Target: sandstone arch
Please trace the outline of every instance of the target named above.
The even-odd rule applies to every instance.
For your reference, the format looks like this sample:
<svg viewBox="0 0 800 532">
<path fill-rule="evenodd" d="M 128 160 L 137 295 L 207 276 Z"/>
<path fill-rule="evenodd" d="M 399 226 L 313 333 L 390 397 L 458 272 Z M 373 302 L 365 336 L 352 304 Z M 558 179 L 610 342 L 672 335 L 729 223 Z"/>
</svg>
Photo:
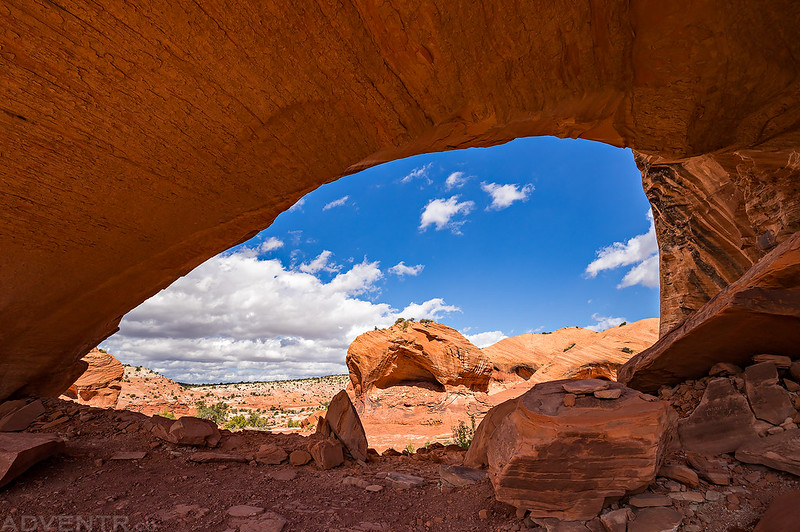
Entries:
<svg viewBox="0 0 800 532">
<path fill-rule="evenodd" d="M 800 80 L 800 4 L 789 0 L 720 3 L 708 1 L 594 0 L 566 2 L 431 2 L 354 0 L 331 4 L 207 0 L 190 4 L 170 1 L 87 3 L 78 0 L 56 3 L 11 0 L 0 7 L 0 292 L 0 397 L 62 391 L 76 375 L 75 361 L 114 330 L 123 314 L 209 257 L 255 234 L 305 193 L 320 185 L 374 164 L 422 152 L 492 145 L 530 134 L 580 137 L 635 148 L 654 210 L 662 256 L 662 333 L 673 327 L 800 226 Z"/>
</svg>

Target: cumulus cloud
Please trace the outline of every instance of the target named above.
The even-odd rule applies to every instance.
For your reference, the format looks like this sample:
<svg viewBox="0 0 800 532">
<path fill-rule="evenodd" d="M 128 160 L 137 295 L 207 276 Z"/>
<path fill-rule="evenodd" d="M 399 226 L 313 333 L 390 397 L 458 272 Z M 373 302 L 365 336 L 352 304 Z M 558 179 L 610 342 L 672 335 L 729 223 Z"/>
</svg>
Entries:
<svg viewBox="0 0 800 532">
<path fill-rule="evenodd" d="M 305 273 L 314 274 L 320 271 L 324 271 L 333 272 L 338 270 L 338 267 L 334 264 L 330 264 L 329 262 L 332 252 L 324 250 L 314 259 L 308 263 L 302 263 L 298 268 L 298 270 Z"/>
<path fill-rule="evenodd" d="M 469 177 L 464 174 L 466 173 L 459 171 L 450 174 L 447 178 L 445 184 L 447 190 L 451 190 L 454 188 L 460 188 L 468 181 Z"/>
<path fill-rule="evenodd" d="M 477 347 L 482 348 L 490 346 L 507 337 L 503 332 L 498 330 L 499 331 L 489 331 L 470 335 L 464 334 L 467 339 Z"/>
<path fill-rule="evenodd" d="M 534 189 L 533 185 L 529 184 L 520 187 L 519 185 L 513 184 L 500 185 L 496 183 L 484 183 L 481 183 L 482 190 L 491 196 L 492 202 L 486 210 L 501 210 L 508 207 L 517 201 L 527 201 L 530 194 Z"/>
<path fill-rule="evenodd" d="M 270 237 L 263 241 L 258 247 L 258 253 L 266 253 L 273 250 L 278 249 L 284 246 L 284 242 L 276 237 Z"/>
<path fill-rule="evenodd" d="M 424 265 L 420 264 L 413 266 L 409 266 L 405 265 L 404 261 L 402 261 L 388 269 L 388 272 L 401 277 L 406 276 L 404 275 L 417 276 L 424 269 Z"/>
<path fill-rule="evenodd" d="M 627 320 L 623 317 L 611 317 L 601 316 L 596 313 L 592 315 L 592 319 L 596 322 L 594 324 L 588 325 L 584 328 L 596 331 L 603 331 L 612 327 L 618 326 Z"/>
<path fill-rule="evenodd" d="M 302 210 L 302 208 L 306 201 L 306 197 L 303 197 L 288 209 L 289 212 L 293 212 L 298 210 Z"/>
<path fill-rule="evenodd" d="M 357 335 L 374 328 L 390 326 L 400 316 L 439 319 L 447 313 L 459 311 L 458 307 L 446 304 L 441 298 L 411 304 L 399 311 L 384 303 L 360 299 L 358 295 L 376 291 L 383 276 L 378 263 L 365 261 L 339 273 L 327 283 L 310 273 L 288 269 L 277 259 L 260 259 L 249 249 L 214 257 L 126 315 L 120 325 L 120 331 L 105 341 L 102 347 L 117 355 L 123 362 L 150 367 L 182 382 L 214 382 L 292 378 L 347 372 L 344 360 L 348 346 Z"/>
<path fill-rule="evenodd" d="M 467 216 L 474 208 L 474 202 L 470 201 L 458 202 L 459 196 L 455 195 L 447 199 L 436 199 L 430 200 L 423 210 L 421 216 L 419 229 L 424 230 L 431 225 L 435 225 L 435 230 L 450 229 L 453 233 L 458 233 L 465 220 L 456 221 L 452 220 L 456 215 L 460 215 Z"/>
<path fill-rule="evenodd" d="M 424 179 L 428 185 L 433 183 L 429 176 L 429 171 L 432 167 L 433 163 L 429 163 L 414 169 L 408 174 L 401 179 L 401 183 L 408 183 L 417 179 Z"/>
<path fill-rule="evenodd" d="M 345 205 L 349 199 L 349 194 L 328 203 L 323 207 L 322 211 L 327 211 L 327 210 Z"/>
<path fill-rule="evenodd" d="M 647 212 L 650 223 L 648 232 L 631 238 L 626 242 L 616 242 L 597 251 L 597 258 L 588 265 L 585 271 L 586 277 L 595 278 L 601 271 L 614 269 L 624 266 L 635 265 L 625 276 L 617 288 L 622 288 L 640 284 L 649 287 L 658 287 L 659 281 L 658 248 L 652 212 Z"/>
</svg>

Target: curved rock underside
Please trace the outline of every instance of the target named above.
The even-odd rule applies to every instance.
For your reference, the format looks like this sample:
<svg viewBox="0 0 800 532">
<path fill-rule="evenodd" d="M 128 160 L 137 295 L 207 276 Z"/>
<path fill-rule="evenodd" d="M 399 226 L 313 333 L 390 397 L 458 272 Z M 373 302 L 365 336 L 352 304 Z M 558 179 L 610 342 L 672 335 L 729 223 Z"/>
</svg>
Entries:
<svg viewBox="0 0 800 532">
<path fill-rule="evenodd" d="M 361 397 L 376 388 L 383 389 L 402 384 L 424 384 L 431 385 L 440 392 L 461 386 L 474 391 L 487 391 L 493 365 L 482 351 L 454 329 L 435 322 L 418 322 L 409 320 L 400 322 L 386 329 L 378 329 L 361 334 L 349 346 L 346 358 L 351 383 L 356 396 Z"/>
<path fill-rule="evenodd" d="M 344 2 L 336 6 L 212 0 L 189 4 L 154 0 L 142 5 L 72 1 L 45 4 L 11 0 L 0 5 L 0 182 L 0 397 L 62 392 L 81 373 L 76 361 L 111 333 L 125 313 L 211 256 L 254 235 L 306 193 L 320 185 L 375 164 L 423 152 L 493 145 L 532 134 L 580 137 L 636 149 L 662 249 L 662 334 L 673 328 L 799 226 L 800 96 L 800 4 L 791 0 L 767 2 L 652 1 L 527 2 L 507 6 L 492 2 Z"/>
</svg>

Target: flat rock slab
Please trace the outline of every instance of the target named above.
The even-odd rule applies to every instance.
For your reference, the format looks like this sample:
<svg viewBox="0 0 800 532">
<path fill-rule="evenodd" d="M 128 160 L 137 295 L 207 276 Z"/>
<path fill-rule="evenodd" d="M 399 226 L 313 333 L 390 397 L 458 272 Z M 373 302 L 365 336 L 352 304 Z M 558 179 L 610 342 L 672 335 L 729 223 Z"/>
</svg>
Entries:
<svg viewBox="0 0 800 532">
<path fill-rule="evenodd" d="M 629 505 L 638 508 L 672 506 L 672 499 L 666 495 L 651 493 L 645 493 L 633 496 L 629 500 Z"/>
<path fill-rule="evenodd" d="M 143 451 L 133 451 L 129 452 L 120 452 L 116 453 L 109 458 L 111 460 L 125 461 L 128 460 L 139 460 L 144 458 L 147 456 L 147 452 Z"/>
<path fill-rule="evenodd" d="M 683 519 L 683 515 L 674 508 L 648 508 L 638 511 L 635 517 L 628 525 L 627 532 L 673 532 L 677 531 Z"/>
<path fill-rule="evenodd" d="M 0 420 L 0 432 L 24 431 L 35 419 L 45 412 L 45 408 L 39 399 L 26 404 L 22 401 L 18 402 L 16 401 L 7 403 L 17 403 L 16 408 L 10 408 Z"/>
<path fill-rule="evenodd" d="M 32 466 L 41 461 L 63 452 L 65 446 L 63 441 L 53 435 L 47 434 L 17 433 L 0 433 L 0 487 L 5 486 Z"/>
<path fill-rule="evenodd" d="M 787 369 L 791 367 L 792 361 L 790 357 L 781 355 L 765 354 L 760 354 L 753 357 L 753 363 L 769 362 L 774 364 L 777 368 L 782 369 Z"/>
<path fill-rule="evenodd" d="M 605 390 L 598 390 L 593 393 L 594 397 L 600 399 L 604 399 L 609 400 L 618 399 L 621 395 L 621 389 L 607 389 Z"/>
<path fill-rule="evenodd" d="M 188 460 L 199 463 L 223 463 L 227 462 L 242 463 L 248 462 L 247 458 L 241 455 L 232 453 L 210 452 L 204 452 L 202 451 L 194 453 L 188 457 Z"/>
<path fill-rule="evenodd" d="M 764 465 L 778 470 L 785 471 L 800 476 L 800 429 L 793 429 L 763 438 L 755 438 L 738 449 L 735 454 L 736 459 L 742 462 Z"/>
<path fill-rule="evenodd" d="M 700 403 L 689 417 L 681 420 L 677 428 L 682 448 L 703 454 L 714 455 L 735 451 L 742 444 L 758 435 L 755 428 L 756 420 L 745 397 L 737 391 L 727 377 L 710 380 Z"/>
<path fill-rule="evenodd" d="M 398 489 L 407 489 L 423 485 L 426 482 L 424 478 L 408 474 L 397 472 L 389 472 L 386 477 L 387 480 L 392 487 Z"/>
<path fill-rule="evenodd" d="M 565 392 L 575 394 L 593 394 L 599 391 L 608 389 L 610 382 L 605 380 L 597 379 L 575 379 L 563 383 L 562 387 Z"/>
<path fill-rule="evenodd" d="M 731 481 L 730 473 L 726 470 L 720 462 L 690 451 L 686 451 L 686 458 L 689 465 L 697 471 L 700 477 L 710 483 L 718 485 L 729 485 Z"/>
<path fill-rule="evenodd" d="M 796 530 L 798 525 L 797 520 L 797 512 L 800 507 L 800 490 L 796 490 L 782 495 L 774 499 L 754 529 L 754 532 L 766 532 L 787 531 Z"/>
<path fill-rule="evenodd" d="M 477 469 L 455 465 L 440 465 L 440 478 L 443 483 L 455 487 L 462 487 L 474 484 L 488 477 L 488 472 L 481 469 Z"/>
<path fill-rule="evenodd" d="M 266 512 L 254 519 L 250 519 L 240 524 L 238 528 L 239 532 L 282 532 L 287 524 L 287 520 L 283 517 L 273 512 Z"/>
<path fill-rule="evenodd" d="M 662 466 L 658 474 L 660 476 L 671 479 L 686 485 L 692 488 L 698 487 L 699 483 L 699 478 L 696 472 L 687 466 L 680 464 L 668 464 Z"/>
<path fill-rule="evenodd" d="M 251 517 L 260 514 L 264 512 L 264 508 L 260 507 L 245 505 L 238 505 L 229 508 L 226 514 L 232 517 Z"/>
<path fill-rule="evenodd" d="M 283 470 L 273 471 L 268 474 L 269 478 L 279 481 L 289 481 L 294 480 L 297 476 L 297 472 L 291 469 L 285 469 Z"/>
</svg>

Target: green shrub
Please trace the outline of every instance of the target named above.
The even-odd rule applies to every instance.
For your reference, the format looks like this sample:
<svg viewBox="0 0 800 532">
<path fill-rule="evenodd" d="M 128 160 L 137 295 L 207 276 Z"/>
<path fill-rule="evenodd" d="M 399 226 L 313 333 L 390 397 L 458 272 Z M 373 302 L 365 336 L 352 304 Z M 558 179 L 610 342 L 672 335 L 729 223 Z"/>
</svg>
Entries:
<svg viewBox="0 0 800 532">
<path fill-rule="evenodd" d="M 470 414 L 470 425 L 468 426 L 463 420 L 459 420 L 457 424 L 452 428 L 452 432 L 454 443 L 465 449 L 469 448 L 474 436 L 476 428 L 475 423 L 475 416 Z"/>
<path fill-rule="evenodd" d="M 627 347 L 624 347 L 620 350 L 624 353 L 629 354 L 633 354 L 634 352 L 631 348 Z"/>
<path fill-rule="evenodd" d="M 623 322 L 618 326 L 621 327 L 627 325 L 627 322 L 625 321 Z"/>
<path fill-rule="evenodd" d="M 157 414 L 158 415 L 162 417 L 174 420 L 176 419 L 176 416 L 169 410 L 165 407 L 162 411 Z"/>
<path fill-rule="evenodd" d="M 289 419 L 287 422 L 287 427 L 290 428 L 295 428 L 300 427 L 300 423 L 299 422 L 292 419 Z"/>
<path fill-rule="evenodd" d="M 225 422 L 224 427 L 229 430 L 244 429 L 247 425 L 247 418 L 243 415 L 239 414 L 232 417 L 227 421 Z"/>
<path fill-rule="evenodd" d="M 228 416 L 228 405 L 222 402 L 219 402 L 209 407 L 203 400 L 198 400 L 195 404 L 197 411 L 196 417 L 212 420 L 219 425 L 224 424 Z"/>
<path fill-rule="evenodd" d="M 565 352 L 566 352 L 573 348 L 576 344 L 577 343 L 573 343 L 567 347 L 562 351 Z"/>
</svg>

